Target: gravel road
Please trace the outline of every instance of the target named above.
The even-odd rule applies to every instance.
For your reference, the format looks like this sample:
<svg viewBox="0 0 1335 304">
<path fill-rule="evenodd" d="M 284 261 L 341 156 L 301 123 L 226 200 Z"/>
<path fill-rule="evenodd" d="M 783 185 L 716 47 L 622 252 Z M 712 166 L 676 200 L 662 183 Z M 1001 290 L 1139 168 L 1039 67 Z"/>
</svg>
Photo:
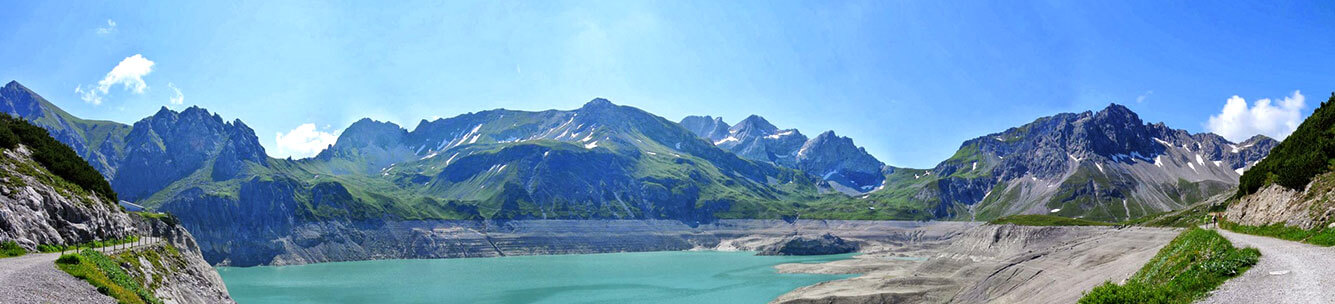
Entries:
<svg viewBox="0 0 1335 304">
<path fill-rule="evenodd" d="M 1335 248 L 1330 248 L 1266 237 L 1241 234 L 1223 230 L 1217 230 L 1238 247 L 1255 247 L 1263 254 L 1258 264 L 1239 277 L 1228 281 L 1200 303 L 1335 303 Z"/>
<path fill-rule="evenodd" d="M 0 303 L 117 303 L 114 299 L 99 293 L 91 285 L 56 268 L 54 262 L 60 255 L 59 253 L 32 253 L 20 257 L 0 258 Z M 145 244 L 133 248 L 157 245 L 162 240 L 155 238 L 145 238 Z M 111 253 L 122 251 L 103 247 L 103 251 Z"/>
</svg>

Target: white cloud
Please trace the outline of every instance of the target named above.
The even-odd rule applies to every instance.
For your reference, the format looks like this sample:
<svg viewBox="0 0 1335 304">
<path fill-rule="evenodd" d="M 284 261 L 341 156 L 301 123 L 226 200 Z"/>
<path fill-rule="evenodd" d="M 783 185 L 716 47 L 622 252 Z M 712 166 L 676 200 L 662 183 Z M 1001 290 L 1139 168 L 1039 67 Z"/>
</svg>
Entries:
<svg viewBox="0 0 1335 304">
<path fill-rule="evenodd" d="M 102 102 L 102 97 L 97 93 L 95 88 L 92 88 L 85 90 L 82 85 L 78 85 L 75 89 L 75 93 L 79 95 L 81 99 L 86 102 L 91 103 L 95 105 L 100 105 Z"/>
<path fill-rule="evenodd" d="M 140 54 L 136 54 L 121 61 L 99 81 L 96 87 L 90 86 L 86 88 L 82 85 L 76 87 L 75 92 L 85 101 L 96 105 L 101 104 L 103 97 L 108 93 L 110 88 L 118 84 L 122 85 L 124 89 L 131 90 L 137 94 L 142 94 L 148 87 L 142 78 L 147 74 L 151 73 L 154 62 L 147 59 Z"/>
<path fill-rule="evenodd" d="M 1295 130 L 1302 121 L 1302 109 L 1305 105 L 1305 97 L 1296 90 L 1292 95 L 1281 100 L 1277 104 L 1269 99 L 1256 100 L 1250 108 L 1243 98 L 1236 96 L 1229 98 L 1219 114 L 1211 116 L 1206 126 L 1209 131 L 1222 136 L 1232 141 L 1238 142 L 1259 134 L 1282 140 Z"/>
<path fill-rule="evenodd" d="M 1136 102 L 1139 103 L 1143 103 L 1148 97 L 1154 93 L 1151 89 L 1150 91 L 1146 91 L 1144 94 L 1140 95 L 1136 98 Z"/>
<path fill-rule="evenodd" d="M 117 30 L 117 25 L 115 21 L 107 18 L 106 22 L 106 26 L 98 27 L 96 32 L 101 35 L 105 35 L 115 33 Z"/>
<path fill-rule="evenodd" d="M 276 135 L 277 149 L 275 155 L 278 157 L 290 156 L 296 158 L 302 158 L 314 156 L 327 147 L 335 143 L 338 135 L 330 133 L 319 131 L 313 123 L 305 123 L 291 130 L 286 134 L 279 132 Z"/>
<path fill-rule="evenodd" d="M 180 89 L 175 86 L 174 83 L 169 82 L 168 87 L 173 90 L 174 94 L 170 99 L 170 103 L 174 105 L 179 105 L 183 104 L 184 96 Z"/>
</svg>

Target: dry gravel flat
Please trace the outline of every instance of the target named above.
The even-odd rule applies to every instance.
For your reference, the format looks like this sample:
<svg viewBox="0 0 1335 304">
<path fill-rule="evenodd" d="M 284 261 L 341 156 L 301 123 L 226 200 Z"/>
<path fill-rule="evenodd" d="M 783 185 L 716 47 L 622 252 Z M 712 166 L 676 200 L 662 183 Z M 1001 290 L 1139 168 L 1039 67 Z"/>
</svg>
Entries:
<svg viewBox="0 0 1335 304">
<path fill-rule="evenodd" d="M 1239 277 L 1229 280 L 1200 303 L 1335 303 L 1335 248 L 1323 247 L 1273 238 L 1235 233 L 1230 231 L 1217 230 L 1238 247 L 1253 247 L 1258 249 L 1262 255 L 1258 264 Z"/>
<path fill-rule="evenodd" d="M 825 282 L 796 289 L 771 302 L 785 304 L 946 303 L 1074 303 L 1088 290 L 1107 281 L 1120 282 L 1135 273 L 1165 245 L 1180 233 L 1180 229 L 1089 227 L 1037 227 L 1002 225 L 984 225 L 971 227 L 941 227 L 941 229 L 961 229 L 955 237 L 940 241 L 881 244 L 863 249 L 863 254 L 850 259 L 818 264 L 786 264 L 775 266 L 780 272 L 862 274 L 852 278 Z"/>
<path fill-rule="evenodd" d="M 56 268 L 54 263 L 60 253 L 33 253 L 17 257 L 0 258 L 0 303 L 118 303 L 113 299 L 100 293 L 91 285 Z M 161 240 L 157 238 L 145 238 L 145 244 L 133 248 L 157 245 Z M 112 253 L 124 250 L 116 250 L 104 248 L 106 252 Z"/>
</svg>

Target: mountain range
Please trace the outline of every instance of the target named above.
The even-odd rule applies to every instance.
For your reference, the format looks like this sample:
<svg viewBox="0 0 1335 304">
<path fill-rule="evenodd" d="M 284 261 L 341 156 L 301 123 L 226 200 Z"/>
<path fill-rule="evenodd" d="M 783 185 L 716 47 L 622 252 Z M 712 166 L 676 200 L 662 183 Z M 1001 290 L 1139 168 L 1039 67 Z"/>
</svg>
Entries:
<svg viewBox="0 0 1335 304">
<path fill-rule="evenodd" d="M 1158 124 L 1146 124 L 1127 108 L 1115 104 L 1097 112 L 1059 114 L 964 142 L 955 155 L 928 170 L 887 166 L 848 139 L 829 130 L 811 139 L 794 129 L 780 129 L 756 114 L 733 125 L 709 116 L 691 116 L 677 122 L 599 98 L 573 110 L 521 111 L 498 109 L 420 122 L 411 131 L 393 123 L 362 119 L 345 129 L 334 144 L 310 159 L 269 158 L 252 130 L 239 120 L 228 121 L 197 106 L 178 111 L 164 108 L 132 125 L 76 118 L 14 81 L 0 89 L 0 111 L 26 119 L 69 146 L 107 178 L 122 200 L 175 214 L 196 237 L 206 258 L 213 264 L 246 265 L 273 263 L 276 256 L 308 248 L 359 244 L 358 231 L 394 223 L 429 220 L 584 219 L 666 219 L 698 224 L 724 218 L 932 219 L 983 220 L 1013 214 L 1036 213 L 1114 221 L 1175 209 L 1233 188 L 1242 172 L 1264 157 L 1277 142 L 1261 136 L 1236 144 L 1210 133 L 1193 134 Z"/>
<path fill-rule="evenodd" d="M 748 159 L 766 162 L 785 167 L 801 170 L 819 177 L 833 189 L 852 195 L 867 193 L 876 190 L 884 180 L 884 170 L 893 170 L 858 146 L 850 138 L 837 136 L 833 131 L 826 131 L 813 138 L 808 138 L 796 129 L 779 129 L 761 116 L 751 115 L 735 125 L 730 126 L 720 118 L 705 116 L 689 116 L 681 120 L 680 124 L 697 135 L 710 141 L 718 147 Z"/>
<path fill-rule="evenodd" d="M 1125 106 L 1113 104 L 1098 112 L 1066 113 L 1040 118 L 1028 124 L 965 141 L 954 155 L 930 170 L 895 170 L 885 191 L 873 193 L 871 197 L 885 196 L 921 200 L 934 207 L 933 214 L 939 218 L 970 219 L 990 219 L 1013 214 L 1045 214 L 1110 221 L 1120 221 L 1179 208 L 1215 195 L 1232 191 L 1242 173 L 1265 157 L 1278 142 L 1260 134 L 1241 143 L 1233 143 L 1213 133 L 1191 133 L 1161 124 L 1147 124 Z"/>
</svg>

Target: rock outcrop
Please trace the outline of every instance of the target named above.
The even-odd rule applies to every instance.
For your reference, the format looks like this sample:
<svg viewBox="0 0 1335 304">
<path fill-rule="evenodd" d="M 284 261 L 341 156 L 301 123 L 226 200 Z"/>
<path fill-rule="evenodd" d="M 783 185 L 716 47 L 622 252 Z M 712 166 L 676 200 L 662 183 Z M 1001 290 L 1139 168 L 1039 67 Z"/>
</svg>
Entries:
<svg viewBox="0 0 1335 304">
<path fill-rule="evenodd" d="M 844 240 L 845 239 L 827 233 L 823 235 L 817 236 L 802 235 L 789 237 L 776 244 L 763 249 L 757 254 L 762 255 L 786 255 L 791 256 L 822 255 L 839 254 L 855 252 L 859 247 L 857 243 Z"/>
<path fill-rule="evenodd" d="M 134 268 L 130 273 L 145 279 L 149 286 L 158 286 L 154 290 L 154 295 L 168 303 L 231 303 L 232 301 L 223 281 L 215 269 L 204 260 L 194 239 L 186 229 L 178 224 L 176 218 L 168 216 L 158 219 L 135 216 L 138 230 L 147 235 L 152 235 L 162 239 L 171 249 L 164 245 L 129 254 L 138 256 L 140 263 L 130 263 Z"/>
<path fill-rule="evenodd" d="M 0 164 L 0 172 L 4 180 L 0 186 L 0 240 L 14 241 L 27 250 L 34 251 L 39 244 L 75 244 L 123 237 L 135 233 L 132 220 L 114 204 L 104 202 L 95 195 L 81 195 L 68 188 L 56 188 L 48 181 L 53 177 L 49 175 L 33 176 L 23 172 L 39 173 L 44 172 L 31 158 L 27 149 L 21 146 L 16 149 L 4 149 Z"/>
<path fill-rule="evenodd" d="M 1332 221 L 1335 217 L 1335 173 L 1325 173 L 1314 178 L 1303 191 L 1298 191 L 1275 184 L 1262 187 L 1260 191 L 1242 197 L 1228 206 L 1224 214 L 1228 220 L 1239 224 L 1253 226 L 1263 226 L 1275 224 L 1281 224 L 1305 229 L 1324 228 L 1335 225 Z"/>
</svg>

